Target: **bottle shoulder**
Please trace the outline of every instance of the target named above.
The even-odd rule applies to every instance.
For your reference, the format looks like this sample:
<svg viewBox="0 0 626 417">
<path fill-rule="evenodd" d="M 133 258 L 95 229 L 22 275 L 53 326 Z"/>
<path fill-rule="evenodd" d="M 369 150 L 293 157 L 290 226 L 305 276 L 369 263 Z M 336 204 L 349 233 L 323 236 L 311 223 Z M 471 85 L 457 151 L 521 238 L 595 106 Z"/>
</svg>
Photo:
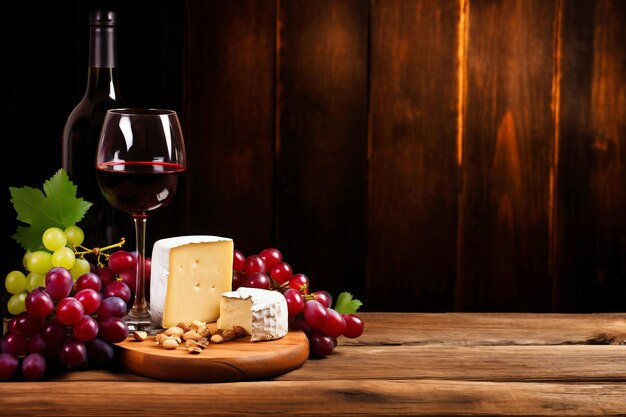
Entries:
<svg viewBox="0 0 626 417">
<path fill-rule="evenodd" d="M 63 137 L 67 137 L 78 131 L 90 130 L 101 125 L 105 117 L 107 110 L 117 108 L 124 107 L 123 101 L 110 99 L 96 100 L 83 99 L 73 109 L 66 120 L 63 132 Z"/>
<path fill-rule="evenodd" d="M 115 108 L 125 107 L 123 100 L 115 99 L 109 97 L 103 98 L 90 98 L 84 97 L 73 109 L 70 113 L 68 120 L 80 117 L 84 117 L 89 118 L 100 113 L 104 114 L 107 110 Z"/>
</svg>

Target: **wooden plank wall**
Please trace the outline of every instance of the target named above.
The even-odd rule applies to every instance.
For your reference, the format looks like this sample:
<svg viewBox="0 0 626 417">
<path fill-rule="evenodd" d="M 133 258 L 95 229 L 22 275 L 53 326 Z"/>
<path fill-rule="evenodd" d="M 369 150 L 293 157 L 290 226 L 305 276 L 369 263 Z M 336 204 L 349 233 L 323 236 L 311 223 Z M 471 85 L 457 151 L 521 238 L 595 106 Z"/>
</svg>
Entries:
<svg viewBox="0 0 626 417">
<path fill-rule="evenodd" d="M 296 270 L 310 276 L 314 289 L 349 290 L 365 302 L 364 310 L 409 311 L 623 311 L 626 307 L 626 24 L 626 2 L 618 0 L 218 0 L 152 1 L 113 2 L 121 18 L 119 54 L 121 89 L 131 105 L 172 107 L 181 113 L 189 154 L 190 170 L 176 203 L 153 216 L 148 227 L 148 242 L 171 234 L 210 233 L 231 236 L 246 255 L 276 245 Z M 41 114 L 28 130 L 42 142 L 25 171 L 22 159 L 10 161 L 2 186 L 40 185 L 61 162 L 54 150 L 65 118 L 84 90 L 86 3 L 75 0 L 61 8 L 45 7 L 34 10 L 36 24 L 24 25 L 44 44 L 36 45 L 7 25 L 3 33 L 9 42 L 11 81 L 1 94 L 9 110 L 1 115 L 7 138 L 23 138 L 29 114 Z M 6 191 L 2 202 L 3 246 L 10 248 L 14 214 Z M 13 3 L 10 15 L 28 20 L 29 2 Z M 38 70 L 40 59 L 55 63 L 44 78 Z M 0 260 L 7 273 L 19 260 L 17 255 Z M 53 97 L 61 100 L 46 112 L 37 111 Z M 25 153 L 32 142 L 17 139 L 16 144 Z M 52 28 L 42 22 L 61 21 Z"/>
<path fill-rule="evenodd" d="M 626 124 L 626 3 L 618 1 L 571 1 L 563 1 L 561 13 L 560 44 L 560 104 L 556 119 L 558 129 L 556 170 L 557 174 L 555 248 L 555 309 L 565 311 L 624 310 L 626 289 Z"/>
<path fill-rule="evenodd" d="M 186 87 L 187 137 L 197 162 L 209 161 L 191 181 L 190 226 L 233 234 L 248 254 L 276 244 L 298 271 L 309 275 L 315 287 L 356 292 L 370 310 L 427 311 L 582 311 L 619 310 L 626 307 L 625 245 L 626 241 L 624 151 L 626 99 L 626 4 L 620 1 L 532 0 L 354 0 L 341 2 L 318 0 L 249 1 L 241 3 L 186 1 Z"/>
<path fill-rule="evenodd" d="M 549 260 L 551 169 L 552 165 L 553 119 L 551 115 L 552 82 L 553 78 L 555 3 L 542 0 L 469 2 L 466 16 L 468 26 L 466 61 L 466 108 L 463 117 L 463 177 L 462 182 L 459 237 L 459 270 L 457 307 L 470 310 L 481 309 L 545 310 L 550 308 Z"/>
</svg>

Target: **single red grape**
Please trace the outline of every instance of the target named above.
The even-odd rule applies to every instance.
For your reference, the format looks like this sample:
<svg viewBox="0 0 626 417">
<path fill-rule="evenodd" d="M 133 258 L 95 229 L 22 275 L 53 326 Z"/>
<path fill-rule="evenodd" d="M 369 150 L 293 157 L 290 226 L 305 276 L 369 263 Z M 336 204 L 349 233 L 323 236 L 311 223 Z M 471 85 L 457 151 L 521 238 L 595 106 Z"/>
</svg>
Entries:
<svg viewBox="0 0 626 417">
<path fill-rule="evenodd" d="M 327 314 L 326 310 L 322 305 L 322 304 L 315 300 L 309 300 L 304 303 L 303 312 L 304 318 L 308 326 L 313 329 L 321 329 L 325 325 L 326 321 Z"/>
<path fill-rule="evenodd" d="M 69 367 L 74 367 L 79 365 L 83 363 L 86 359 L 87 355 L 85 345 L 80 341 L 75 338 L 71 337 L 66 340 L 61 349 L 60 358 L 63 363 Z"/>
<path fill-rule="evenodd" d="M 117 297 L 121 298 L 124 302 L 128 303 L 131 298 L 131 290 L 128 285 L 121 281 L 113 281 L 105 286 L 104 293 L 105 298 L 113 297 Z"/>
<path fill-rule="evenodd" d="M 0 343 L 0 352 L 9 354 L 17 358 L 23 356 L 25 356 L 28 350 L 28 339 L 23 335 L 16 333 L 7 333 L 2 339 Z"/>
<path fill-rule="evenodd" d="M 41 288 L 36 288 L 31 291 L 26 298 L 25 303 L 26 311 L 30 314 L 37 317 L 44 317 L 50 314 L 54 309 L 54 302 L 51 296 L 47 293 L 45 289 Z"/>
<path fill-rule="evenodd" d="M 236 249 L 234 249 L 233 260 L 233 271 L 243 271 L 245 268 L 246 263 L 246 259 L 242 252 Z"/>
<path fill-rule="evenodd" d="M 261 272 L 266 273 L 266 267 L 265 263 L 262 258 L 257 255 L 251 255 L 246 259 L 245 272 L 247 276 L 249 276 L 256 272 Z"/>
<path fill-rule="evenodd" d="M 334 339 L 330 336 L 326 335 L 321 332 L 316 330 L 312 330 L 309 338 L 311 353 L 313 356 L 322 357 L 328 356 L 333 350 L 335 346 Z"/>
<path fill-rule="evenodd" d="M 60 267 L 54 267 L 47 272 L 45 278 L 45 288 L 47 292 L 54 301 L 58 301 L 66 297 L 70 294 L 74 284 L 74 282 L 70 272 L 66 268 Z"/>
<path fill-rule="evenodd" d="M 101 294 L 92 289 L 88 288 L 80 291 L 75 294 L 75 298 L 81 303 L 84 309 L 84 314 L 90 315 L 96 312 L 100 305 L 101 301 Z"/>
<path fill-rule="evenodd" d="M 364 322 L 355 314 L 342 314 L 346 324 L 346 328 L 343 335 L 348 338 L 355 338 L 360 337 L 364 330 Z"/>
<path fill-rule="evenodd" d="M 86 342 L 90 341 L 96 338 L 99 329 L 97 321 L 89 315 L 84 315 L 78 323 L 74 324 L 73 329 L 73 334 L 77 339 L 81 341 Z"/>
<path fill-rule="evenodd" d="M 301 312 L 303 308 L 304 304 L 304 299 L 299 291 L 292 288 L 288 288 L 283 294 L 286 300 L 288 309 L 288 315 L 295 316 Z"/>
<path fill-rule="evenodd" d="M 290 265 L 284 262 L 278 262 L 271 268 L 270 273 L 270 277 L 279 284 L 283 284 L 288 281 L 292 276 L 292 269 Z"/>
<path fill-rule="evenodd" d="M 27 381 L 34 381 L 41 380 L 45 374 L 46 368 L 46 362 L 44 358 L 41 354 L 37 353 L 32 353 L 26 356 L 22 362 L 21 369 L 23 377 Z"/>
<path fill-rule="evenodd" d="M 312 294 L 315 295 L 315 299 L 321 303 L 324 307 L 329 308 L 332 306 L 332 297 L 329 292 L 325 291 L 317 291 Z"/>
<path fill-rule="evenodd" d="M 79 321 L 83 317 L 84 313 L 84 307 L 76 298 L 72 297 L 67 297 L 58 302 L 56 313 L 56 319 L 61 323 L 67 325 L 73 325 Z"/>
<path fill-rule="evenodd" d="M 246 287 L 256 288 L 263 289 L 269 289 L 271 284 L 269 278 L 266 273 L 260 272 L 255 272 L 250 275 L 247 280 L 245 284 Z"/>
<path fill-rule="evenodd" d="M 18 359 L 11 355 L 7 353 L 2 353 L 0 356 L 0 381 L 7 381 L 13 378 L 17 371 L 19 363 Z"/>
<path fill-rule="evenodd" d="M 99 307 L 96 312 L 99 319 L 110 317 L 122 318 L 126 315 L 128 307 L 126 302 L 119 297 L 113 296 L 114 297 L 109 297 L 102 300 Z"/>
<path fill-rule="evenodd" d="M 299 291 L 303 294 L 308 294 L 309 280 L 304 274 L 298 273 L 292 276 L 289 281 L 289 286 Z"/>
<path fill-rule="evenodd" d="M 331 337 L 335 338 L 341 336 L 344 332 L 346 328 L 346 324 L 345 320 L 341 314 L 334 310 L 326 307 L 327 316 L 325 325 L 321 328 L 322 332 Z"/>
<path fill-rule="evenodd" d="M 282 253 L 278 249 L 274 248 L 267 248 L 260 252 L 258 256 L 262 258 L 265 263 L 267 269 L 271 269 L 273 266 L 282 261 Z"/>
<path fill-rule="evenodd" d="M 78 278 L 75 284 L 75 288 L 76 292 L 89 288 L 95 290 L 96 292 L 100 292 L 102 288 L 102 281 L 99 275 L 93 272 L 89 272 L 82 275 Z"/>
<path fill-rule="evenodd" d="M 108 267 L 114 272 L 119 274 L 123 271 L 127 270 L 131 270 L 135 267 L 136 263 L 135 258 L 128 252 L 124 250 L 119 250 L 112 253 L 108 260 Z"/>
<path fill-rule="evenodd" d="M 98 325 L 99 326 L 98 337 L 99 337 L 111 343 L 118 343 L 123 341 L 127 338 L 128 334 L 128 328 L 125 322 L 119 318 L 113 317 L 108 317 L 103 319 L 99 320 Z"/>
</svg>

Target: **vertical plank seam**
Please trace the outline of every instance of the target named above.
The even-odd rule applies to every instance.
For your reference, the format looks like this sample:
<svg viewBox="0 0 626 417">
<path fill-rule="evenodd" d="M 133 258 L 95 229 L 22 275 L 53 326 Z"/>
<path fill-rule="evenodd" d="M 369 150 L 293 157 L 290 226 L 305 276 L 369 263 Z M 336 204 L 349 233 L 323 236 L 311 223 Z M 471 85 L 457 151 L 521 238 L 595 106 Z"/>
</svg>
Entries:
<svg viewBox="0 0 626 417">
<path fill-rule="evenodd" d="M 456 282 L 455 305 L 456 310 L 462 310 L 464 305 L 463 300 L 464 285 L 463 280 L 463 257 L 462 253 L 463 241 L 463 211 L 464 205 L 463 182 L 463 148 L 464 126 L 466 114 L 467 73 L 469 26 L 470 0 L 458 0 L 459 4 L 459 20 L 457 30 L 457 61 L 458 59 L 457 82 L 457 164 L 458 170 L 457 229 L 456 256 L 457 260 L 456 271 Z"/>
<path fill-rule="evenodd" d="M 367 127 L 366 150 L 366 184 L 365 197 L 366 201 L 365 210 L 365 249 L 366 253 L 365 266 L 365 288 L 366 304 L 369 304 L 371 269 L 372 264 L 369 235 L 371 228 L 371 212 L 370 208 L 371 182 L 371 178 L 370 174 L 372 145 L 371 132 L 371 65 L 372 31 L 372 18 L 373 0 L 368 0 L 368 34 L 367 57 L 367 104 L 367 113 L 366 117 Z"/>
<path fill-rule="evenodd" d="M 275 22 L 274 57 L 274 125 L 273 159 L 272 180 L 272 195 L 273 199 L 272 216 L 272 234 L 271 238 L 275 246 L 280 246 L 278 228 L 279 230 L 278 209 L 278 191 L 279 172 L 280 134 L 280 49 L 281 45 L 280 32 L 280 0 L 275 0 Z"/>
<path fill-rule="evenodd" d="M 371 214 L 370 206 L 371 180 L 370 176 L 371 142 L 371 67 L 372 45 L 372 0 L 368 0 L 367 5 L 367 38 L 366 61 L 366 136 L 365 174 L 364 205 L 363 233 L 364 239 L 363 243 L 366 256 L 364 260 L 365 281 L 363 284 L 364 294 L 366 297 L 366 302 L 368 304 L 367 296 L 369 296 L 369 282 L 371 278 L 371 254 L 369 248 L 371 223 L 370 212 Z"/>
<path fill-rule="evenodd" d="M 183 42 L 182 65 L 182 105 L 183 111 L 181 123 L 183 124 L 183 133 L 186 143 L 189 143 L 188 114 L 190 113 L 189 94 L 189 69 L 188 58 L 190 39 L 189 33 L 190 29 L 189 16 L 190 0 L 183 1 Z M 189 233 L 191 229 L 191 207 L 192 183 L 188 175 L 185 184 L 185 197 L 183 210 L 184 226 L 185 233 Z"/>
<path fill-rule="evenodd" d="M 553 121 L 553 145 L 552 166 L 550 174 L 549 207 L 549 251 L 548 272 L 552 282 L 552 311 L 557 311 L 559 307 L 560 301 L 559 293 L 560 279 L 557 266 L 557 262 L 558 218 L 557 205 L 558 177 L 560 129 L 560 103 L 562 68 L 562 21 L 563 5 L 562 0 L 556 0 L 555 7 L 553 80 L 552 87 L 552 104 L 551 102 Z"/>
</svg>

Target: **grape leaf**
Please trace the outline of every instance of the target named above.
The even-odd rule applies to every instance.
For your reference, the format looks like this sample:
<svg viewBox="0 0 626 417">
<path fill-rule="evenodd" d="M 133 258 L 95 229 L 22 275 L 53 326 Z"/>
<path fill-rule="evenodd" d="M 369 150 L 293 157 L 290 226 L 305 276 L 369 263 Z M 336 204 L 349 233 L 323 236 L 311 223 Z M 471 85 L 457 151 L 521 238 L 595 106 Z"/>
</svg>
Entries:
<svg viewBox="0 0 626 417">
<path fill-rule="evenodd" d="M 351 314 L 355 313 L 362 305 L 361 301 L 357 299 L 353 299 L 352 293 L 347 292 L 341 292 L 338 296 L 334 309 L 339 313 L 347 314 Z"/>
<path fill-rule="evenodd" d="M 43 190 L 25 186 L 20 188 L 10 187 L 11 201 L 17 214 L 17 220 L 27 225 L 19 225 L 16 233 L 11 237 L 26 250 L 36 251 L 43 248 L 41 238 L 44 231 L 50 227 L 57 227 L 64 229 L 79 222 L 84 216 L 92 204 L 81 198 L 76 197 L 77 187 L 70 180 L 64 169 L 60 169 L 51 178 L 44 182 Z"/>
</svg>

